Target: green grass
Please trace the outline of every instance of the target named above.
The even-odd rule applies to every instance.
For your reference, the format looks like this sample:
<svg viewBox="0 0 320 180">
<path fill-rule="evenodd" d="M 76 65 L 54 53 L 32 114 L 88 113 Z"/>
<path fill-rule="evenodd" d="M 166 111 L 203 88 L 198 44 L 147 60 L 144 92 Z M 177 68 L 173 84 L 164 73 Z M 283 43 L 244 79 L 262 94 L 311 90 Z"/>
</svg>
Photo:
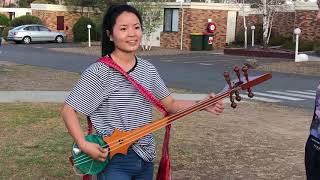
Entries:
<svg viewBox="0 0 320 180">
<path fill-rule="evenodd" d="M 17 104 L 0 104 L 0 116 L 2 117 L 0 121 L 1 134 L 0 153 L 0 179 L 39 179 L 45 177 L 51 179 L 69 179 L 75 176 L 68 161 L 68 156 L 69 156 L 72 143 L 72 140 L 67 131 L 61 118 L 59 118 L 59 109 L 63 106 L 60 104 L 29 104 L 19 103 Z"/>
</svg>

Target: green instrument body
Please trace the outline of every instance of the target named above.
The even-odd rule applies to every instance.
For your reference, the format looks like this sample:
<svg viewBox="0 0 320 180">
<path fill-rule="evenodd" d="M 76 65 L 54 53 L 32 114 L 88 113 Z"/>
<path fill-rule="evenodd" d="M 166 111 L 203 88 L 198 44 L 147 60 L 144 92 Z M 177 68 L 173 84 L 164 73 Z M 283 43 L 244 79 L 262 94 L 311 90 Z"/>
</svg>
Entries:
<svg viewBox="0 0 320 180">
<path fill-rule="evenodd" d="M 79 149 L 78 145 L 74 143 L 73 145 L 72 152 L 73 164 L 76 170 L 82 174 L 96 175 L 102 171 L 108 164 L 110 160 L 109 155 L 108 156 L 104 162 L 99 161 L 95 160 L 88 155 L 80 151 L 78 153 L 74 151 Z M 102 147 L 107 147 L 107 144 L 104 142 L 103 137 L 96 135 L 89 135 L 85 136 L 85 138 L 88 142 L 96 143 L 100 145 Z"/>
</svg>

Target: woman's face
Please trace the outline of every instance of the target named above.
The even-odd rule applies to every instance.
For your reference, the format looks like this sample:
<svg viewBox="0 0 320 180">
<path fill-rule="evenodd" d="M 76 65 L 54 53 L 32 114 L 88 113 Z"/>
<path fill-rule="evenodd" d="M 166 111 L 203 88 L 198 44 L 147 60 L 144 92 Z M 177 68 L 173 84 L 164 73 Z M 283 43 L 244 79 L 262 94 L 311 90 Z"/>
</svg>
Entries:
<svg viewBox="0 0 320 180">
<path fill-rule="evenodd" d="M 142 36 L 142 31 L 141 24 L 138 18 L 135 14 L 128 12 L 123 12 L 117 17 L 115 25 L 114 24 L 112 35 L 110 35 L 111 40 L 113 40 L 115 45 L 115 50 L 118 50 L 130 53 L 133 52 L 137 51 L 140 45 L 141 40 Z"/>
</svg>

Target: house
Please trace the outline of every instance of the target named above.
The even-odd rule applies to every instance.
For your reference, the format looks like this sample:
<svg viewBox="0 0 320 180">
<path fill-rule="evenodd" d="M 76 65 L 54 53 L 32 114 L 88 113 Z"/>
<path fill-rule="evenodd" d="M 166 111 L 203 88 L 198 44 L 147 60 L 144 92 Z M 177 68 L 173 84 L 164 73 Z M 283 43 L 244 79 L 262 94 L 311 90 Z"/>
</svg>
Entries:
<svg viewBox="0 0 320 180">
<path fill-rule="evenodd" d="M 5 15 L 11 20 L 17 17 L 25 15 L 31 15 L 32 12 L 30 8 L 0 8 L 0 14 L 4 14 Z"/>
<path fill-rule="evenodd" d="M 256 9 L 251 9 L 249 5 L 245 5 L 217 3 L 193 2 L 167 2 L 164 9 L 164 13 L 163 24 L 151 35 L 152 46 L 159 46 L 167 48 L 171 48 L 191 50 L 191 33 L 206 33 L 209 20 L 216 25 L 213 34 L 213 41 L 212 45 L 214 49 L 222 49 L 227 44 L 234 41 L 237 34 L 243 25 L 243 16 L 246 16 L 247 26 L 248 27 L 262 23 L 262 13 Z M 316 2 L 301 2 L 299 1 L 288 5 L 283 9 L 277 13 L 275 17 L 276 21 L 273 21 L 273 27 L 272 31 L 277 35 L 289 36 L 293 34 L 294 27 L 300 27 L 302 31 L 301 35 L 301 39 L 310 40 L 320 40 L 320 26 L 319 22 L 315 22 L 315 18 L 317 11 Z M 46 4 L 31 4 L 31 9 L 15 8 L 0 8 L 0 13 L 5 13 L 13 18 L 22 15 L 31 14 L 40 18 L 46 26 L 53 30 L 62 31 L 66 32 L 70 41 L 73 38 L 72 27 L 82 15 L 89 16 L 93 16 L 95 12 L 90 11 L 85 8 L 81 11 L 75 8 L 67 7 L 62 5 Z"/>
</svg>

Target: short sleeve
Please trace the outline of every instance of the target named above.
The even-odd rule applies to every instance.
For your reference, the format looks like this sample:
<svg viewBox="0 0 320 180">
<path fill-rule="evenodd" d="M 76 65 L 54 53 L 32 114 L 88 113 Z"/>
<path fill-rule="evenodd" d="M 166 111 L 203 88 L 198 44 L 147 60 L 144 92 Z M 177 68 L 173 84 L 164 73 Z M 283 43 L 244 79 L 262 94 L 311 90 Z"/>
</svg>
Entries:
<svg viewBox="0 0 320 180">
<path fill-rule="evenodd" d="M 155 68 L 155 72 L 153 84 L 153 94 L 160 100 L 164 99 L 165 98 L 170 95 L 170 93 L 164 82 L 160 76 L 157 70 Z"/>
<path fill-rule="evenodd" d="M 104 98 L 104 90 L 102 82 L 98 75 L 92 71 L 93 70 L 89 68 L 82 74 L 80 79 L 74 87 L 66 99 L 65 103 L 69 105 L 75 109 L 76 111 L 88 116 L 96 110 L 102 102 Z"/>
</svg>

